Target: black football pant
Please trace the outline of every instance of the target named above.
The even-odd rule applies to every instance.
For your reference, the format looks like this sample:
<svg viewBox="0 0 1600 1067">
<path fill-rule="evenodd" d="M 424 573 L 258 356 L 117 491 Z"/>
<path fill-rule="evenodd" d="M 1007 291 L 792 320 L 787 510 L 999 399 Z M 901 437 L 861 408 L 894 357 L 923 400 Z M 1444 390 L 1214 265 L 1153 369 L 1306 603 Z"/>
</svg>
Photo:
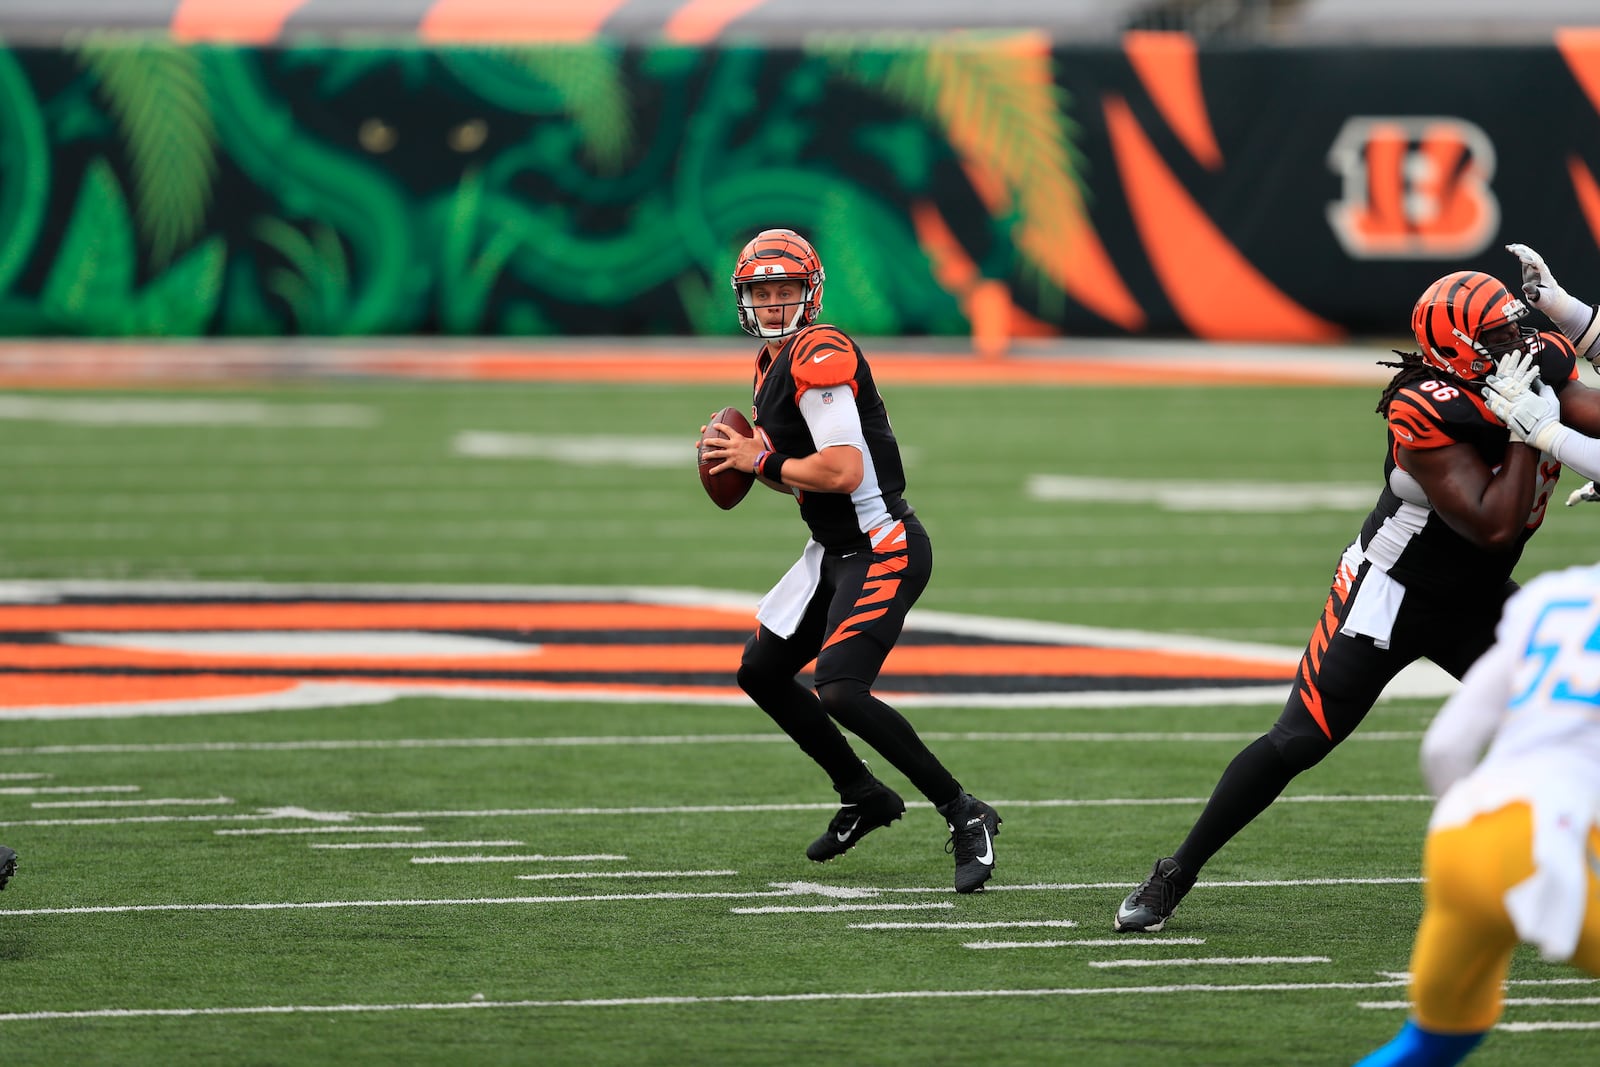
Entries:
<svg viewBox="0 0 1600 1067">
<path fill-rule="evenodd" d="M 931 543 L 920 522 L 911 517 L 892 525 L 877 547 L 845 555 L 830 551 L 823 558 L 820 583 L 794 634 L 785 640 L 763 625 L 746 645 L 738 674 L 739 685 L 828 775 L 846 800 L 871 779 L 839 727 L 845 727 L 878 752 L 936 806 L 960 797 L 962 788 L 920 739 L 912 726 L 900 713 L 874 696 L 870 689 L 901 632 L 907 614 L 929 582 L 933 561 Z M 803 684 L 796 675 L 815 658 L 814 689 Z"/>
<path fill-rule="evenodd" d="M 1458 680 L 1491 645 L 1504 602 L 1517 588 L 1514 581 L 1473 601 L 1444 600 L 1408 590 L 1393 621 L 1388 649 L 1378 648 L 1370 637 L 1345 634 L 1342 627 L 1371 564 L 1364 563 L 1353 579 L 1337 580 L 1296 672 L 1293 688 L 1280 716 L 1269 732 L 1246 747 L 1227 767 L 1201 815 L 1174 856 L 1188 880 L 1194 878 L 1207 861 L 1279 796 L 1294 777 L 1318 763 L 1358 727 L 1388 684 L 1406 665 L 1427 657 Z"/>
</svg>

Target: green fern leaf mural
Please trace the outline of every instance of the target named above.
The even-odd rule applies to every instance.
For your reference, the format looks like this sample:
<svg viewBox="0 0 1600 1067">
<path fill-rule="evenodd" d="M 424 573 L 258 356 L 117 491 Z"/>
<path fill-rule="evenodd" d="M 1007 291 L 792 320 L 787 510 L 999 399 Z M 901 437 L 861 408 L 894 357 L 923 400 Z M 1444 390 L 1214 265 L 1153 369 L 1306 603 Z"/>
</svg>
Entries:
<svg viewBox="0 0 1600 1067">
<path fill-rule="evenodd" d="M 136 218 L 156 264 L 162 264 L 193 241 L 203 226 L 217 176 L 217 139 L 199 59 L 194 50 L 155 41 L 132 46 L 124 41 L 115 43 L 90 42 L 79 49 L 79 60 L 95 79 L 124 139 L 131 164 Z"/>
<path fill-rule="evenodd" d="M 809 45 L 842 75 L 889 98 L 938 125 L 971 174 L 993 218 L 1012 221 L 1014 244 L 1051 283 L 1114 318 L 1131 314 L 1119 279 L 1107 279 L 1102 247 L 1085 210 L 1080 155 L 1072 140 L 1065 93 L 1055 84 L 1049 43 L 1030 34 L 957 36 L 903 49 L 864 49 L 852 43 L 825 40 Z M 1100 278 L 1090 278 L 1082 265 L 1093 260 Z"/>
<path fill-rule="evenodd" d="M 591 161 L 603 174 L 619 173 L 634 139 L 634 124 L 617 50 L 604 45 L 555 45 L 547 46 L 444 50 L 439 55 L 451 72 L 487 100 L 507 109 L 529 114 L 555 111 L 569 116 Z"/>
</svg>

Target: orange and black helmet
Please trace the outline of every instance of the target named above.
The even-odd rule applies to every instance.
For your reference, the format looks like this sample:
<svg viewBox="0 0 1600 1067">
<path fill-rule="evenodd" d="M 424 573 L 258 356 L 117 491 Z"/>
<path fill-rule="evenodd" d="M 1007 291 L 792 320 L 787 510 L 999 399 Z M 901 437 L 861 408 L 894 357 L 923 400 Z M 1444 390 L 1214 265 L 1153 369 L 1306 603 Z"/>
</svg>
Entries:
<svg viewBox="0 0 1600 1067">
<path fill-rule="evenodd" d="M 1530 314 L 1526 304 L 1495 277 L 1480 271 L 1457 271 L 1432 282 L 1416 303 L 1412 316 L 1412 328 L 1424 359 L 1439 369 L 1466 380 L 1479 379 L 1494 369 L 1497 358 L 1522 346 L 1524 331 L 1514 325 Z"/>
<path fill-rule="evenodd" d="M 736 298 L 738 321 L 745 333 L 764 338 L 787 336 L 816 321 L 821 311 L 825 275 L 819 256 L 808 241 L 790 229 L 777 228 L 762 231 L 747 243 L 738 255 L 731 279 Z M 748 288 L 755 283 L 796 281 L 801 284 L 801 299 L 795 303 L 793 314 L 785 314 L 784 325 L 772 328 L 763 327 L 757 318 Z"/>
</svg>

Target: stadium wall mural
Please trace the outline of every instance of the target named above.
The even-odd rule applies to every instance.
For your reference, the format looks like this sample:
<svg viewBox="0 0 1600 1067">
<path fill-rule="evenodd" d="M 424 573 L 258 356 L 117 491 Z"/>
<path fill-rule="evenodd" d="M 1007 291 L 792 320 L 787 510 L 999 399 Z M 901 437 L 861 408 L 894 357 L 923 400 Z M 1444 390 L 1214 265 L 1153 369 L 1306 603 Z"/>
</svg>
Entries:
<svg viewBox="0 0 1600 1067">
<path fill-rule="evenodd" d="M 1128 34 L 1120 48 L 1055 47 L 1035 33 L 945 36 L 897 46 L 824 36 L 792 49 L 615 46 L 596 42 L 524 47 L 237 47 L 89 37 L 60 47 L 0 49 L 0 331 L 8 334 L 165 335 L 385 334 L 680 335 L 737 333 L 726 276 L 735 250 L 757 228 L 787 224 L 812 236 L 828 267 L 827 317 L 862 335 L 1186 335 L 1214 339 L 1329 341 L 1353 333 L 1404 334 L 1412 300 L 1434 276 L 1469 265 L 1510 276 L 1506 240 L 1534 245 L 1576 295 L 1600 298 L 1600 33 L 1572 30 L 1543 48 L 1198 48 L 1183 34 Z"/>
</svg>

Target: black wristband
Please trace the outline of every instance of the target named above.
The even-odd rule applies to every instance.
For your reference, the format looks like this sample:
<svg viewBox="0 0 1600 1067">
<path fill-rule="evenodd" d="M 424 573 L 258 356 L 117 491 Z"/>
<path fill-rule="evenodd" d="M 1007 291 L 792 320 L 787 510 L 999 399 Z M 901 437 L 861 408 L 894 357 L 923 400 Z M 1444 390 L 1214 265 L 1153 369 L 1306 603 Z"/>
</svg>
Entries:
<svg viewBox="0 0 1600 1067">
<path fill-rule="evenodd" d="M 759 474 L 768 481 L 782 484 L 781 472 L 784 463 L 791 457 L 775 451 L 769 451 L 761 462 Z"/>
</svg>

